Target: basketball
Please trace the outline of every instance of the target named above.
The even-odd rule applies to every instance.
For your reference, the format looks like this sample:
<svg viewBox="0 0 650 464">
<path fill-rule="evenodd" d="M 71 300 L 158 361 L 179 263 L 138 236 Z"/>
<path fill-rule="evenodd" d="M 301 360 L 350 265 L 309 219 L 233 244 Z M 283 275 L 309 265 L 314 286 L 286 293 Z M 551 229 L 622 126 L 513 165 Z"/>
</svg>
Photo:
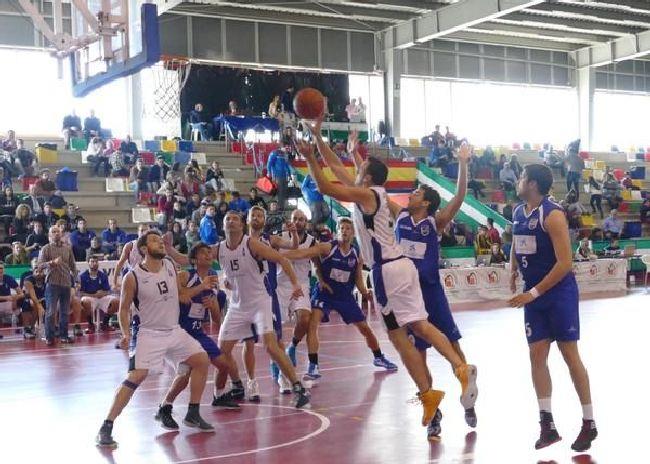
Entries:
<svg viewBox="0 0 650 464">
<path fill-rule="evenodd" d="M 296 93 L 293 103 L 295 112 L 300 118 L 307 119 L 317 119 L 324 113 L 324 98 L 322 94 L 319 90 L 312 88 L 304 88 Z"/>
</svg>

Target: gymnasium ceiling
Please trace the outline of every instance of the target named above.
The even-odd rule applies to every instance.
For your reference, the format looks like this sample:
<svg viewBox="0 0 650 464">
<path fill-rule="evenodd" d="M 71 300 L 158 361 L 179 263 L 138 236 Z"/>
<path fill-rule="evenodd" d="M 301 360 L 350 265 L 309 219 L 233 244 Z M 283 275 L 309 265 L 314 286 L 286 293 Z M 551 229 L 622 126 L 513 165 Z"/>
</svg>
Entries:
<svg viewBox="0 0 650 464">
<path fill-rule="evenodd" d="M 650 0 L 421 0 L 322 0 L 318 1 L 292 0 L 198 0 L 188 1 L 168 0 L 158 7 L 170 14 L 228 18 L 380 33 L 384 48 L 406 48 L 435 39 L 473 42 L 567 51 L 579 51 L 577 58 L 578 66 L 592 66 L 632 58 L 640 58 L 650 51 Z"/>
</svg>

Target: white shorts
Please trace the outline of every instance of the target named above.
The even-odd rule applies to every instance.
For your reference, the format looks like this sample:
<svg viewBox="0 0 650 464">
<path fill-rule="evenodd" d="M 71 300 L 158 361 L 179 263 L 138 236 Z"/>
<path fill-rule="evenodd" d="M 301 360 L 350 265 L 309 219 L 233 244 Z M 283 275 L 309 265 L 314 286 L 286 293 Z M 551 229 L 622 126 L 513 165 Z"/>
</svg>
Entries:
<svg viewBox="0 0 650 464">
<path fill-rule="evenodd" d="M 12 301 L 1 301 L 0 304 L 0 314 L 13 314 L 14 310 L 14 306 Z"/>
<path fill-rule="evenodd" d="M 130 359 L 129 370 L 138 369 L 148 369 L 150 374 L 163 373 L 164 359 L 166 358 L 176 367 L 193 355 L 199 353 L 205 353 L 205 351 L 197 340 L 187 333 L 182 327 L 178 326 L 171 330 L 167 331 L 154 330 L 143 328 L 138 329 L 135 346 L 129 353 Z"/>
<path fill-rule="evenodd" d="M 425 307 L 420 285 L 417 269 L 411 260 L 407 258 L 403 258 L 372 268 L 373 292 L 377 305 L 383 315 L 386 325 L 389 330 L 395 329 L 395 321 L 398 327 L 402 327 L 416 321 L 427 320 L 428 316 Z"/>
<path fill-rule="evenodd" d="M 292 314 L 298 310 L 304 310 L 311 311 L 310 290 L 310 285 L 302 285 L 303 296 L 297 299 L 291 299 L 293 289 L 291 285 L 281 285 L 279 284 L 277 288 L 277 294 L 281 310 L 283 320 L 289 320 Z"/>
<path fill-rule="evenodd" d="M 117 297 L 113 295 L 106 295 L 106 296 L 99 298 L 89 296 L 81 297 L 91 301 L 91 311 L 95 311 L 98 309 L 103 312 L 107 312 L 109 308 L 110 304 L 113 300 L 117 300 Z"/>
<path fill-rule="evenodd" d="M 252 336 L 252 326 L 255 326 L 255 331 L 260 336 L 267 333 L 274 332 L 273 324 L 272 305 L 272 301 L 269 296 L 268 300 L 254 306 L 258 309 L 252 311 L 247 311 L 229 310 L 226 315 L 221 325 L 218 339 L 226 341 L 242 340 Z"/>
</svg>

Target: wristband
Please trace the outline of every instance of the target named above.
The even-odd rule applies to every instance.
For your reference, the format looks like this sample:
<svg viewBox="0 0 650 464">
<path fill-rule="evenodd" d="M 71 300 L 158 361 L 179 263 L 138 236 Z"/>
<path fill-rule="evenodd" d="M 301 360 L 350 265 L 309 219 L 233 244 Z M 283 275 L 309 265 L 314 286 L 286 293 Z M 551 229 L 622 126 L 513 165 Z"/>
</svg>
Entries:
<svg viewBox="0 0 650 464">
<path fill-rule="evenodd" d="M 528 291 L 533 297 L 535 299 L 539 297 L 539 293 L 537 289 L 534 287 Z"/>
</svg>

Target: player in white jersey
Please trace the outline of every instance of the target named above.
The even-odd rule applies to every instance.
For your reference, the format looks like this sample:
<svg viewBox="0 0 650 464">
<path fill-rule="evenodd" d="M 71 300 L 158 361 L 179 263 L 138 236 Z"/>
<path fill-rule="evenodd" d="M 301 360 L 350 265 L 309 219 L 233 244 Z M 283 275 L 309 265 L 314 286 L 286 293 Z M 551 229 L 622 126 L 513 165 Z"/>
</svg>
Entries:
<svg viewBox="0 0 650 464">
<path fill-rule="evenodd" d="M 286 350 L 294 366 L 296 366 L 296 347 L 306 335 L 310 337 L 308 333 L 311 313 L 310 290 L 310 282 L 311 262 L 309 258 L 293 260 L 292 262 L 297 278 L 303 292 L 303 296 L 297 299 L 291 299 L 291 283 L 282 268 L 278 268 L 277 281 L 277 291 L 280 307 L 283 312 L 283 319 L 295 315 L 296 321 L 291 344 Z M 307 249 L 316 245 L 316 239 L 306 232 L 307 218 L 304 212 L 300 210 L 294 210 L 291 216 L 291 222 L 295 227 L 298 238 L 298 249 Z M 285 241 L 289 239 L 287 234 Z"/>
<path fill-rule="evenodd" d="M 196 427 L 203 431 L 214 431 L 212 425 L 204 421 L 199 413 L 199 404 L 206 382 L 209 360 L 201 345 L 179 325 L 179 297 L 190 298 L 207 289 L 211 289 L 218 281 L 213 277 L 206 278 L 201 285 L 191 288 L 181 287 L 174 264 L 166 258 L 164 242 L 156 231 L 148 231 L 138 239 L 137 248 L 144 256 L 143 261 L 128 273 L 124 279 L 121 294 L 119 318 L 123 339 L 131 339 L 129 367 L 129 373 L 118 389 L 107 417 L 100 429 L 96 441 L 99 446 L 115 448 L 117 444 L 112 437 L 113 422 L 128 403 L 135 391 L 150 372 L 161 372 L 165 356 L 177 364 L 183 363 L 191 368 L 190 383 L 190 402 L 187 414 L 183 422 L 190 427 Z M 132 334 L 129 323 L 132 302 L 139 322 Z"/>
<path fill-rule="evenodd" d="M 321 138 L 320 121 L 311 127 L 312 136 L 316 139 L 320 153 L 342 184 L 335 184 L 326 178 L 315 156 L 313 145 L 301 141 L 298 145 L 300 153 L 306 158 L 310 172 L 322 194 L 331 196 L 337 200 L 355 203 L 354 218 L 363 260 L 372 270 L 374 296 L 381 310 L 390 340 L 398 351 L 419 391 L 418 395 L 423 407 L 422 426 L 428 426 L 445 394 L 441 391 L 433 390 L 426 365 L 408 338 L 407 328 L 437 348 L 453 365 L 455 374 L 461 384 L 461 401 L 465 407 L 473 406 L 477 393 L 475 367 L 467 364 L 460 358 L 444 335 L 428 322 L 416 268 L 411 260 L 405 257 L 396 239 L 393 228 L 394 217 L 389 207 L 389 200 L 384 186 L 388 176 L 388 167 L 377 158 L 370 157 L 359 166 L 356 179 L 351 176 L 338 158 Z M 302 125 L 310 125 L 305 121 Z"/>
<path fill-rule="evenodd" d="M 125 244 L 123 248 L 118 262 L 114 270 L 113 277 L 113 288 L 118 289 L 123 277 L 123 269 L 130 270 L 142 262 L 143 258 L 138 249 L 137 244 L 137 239 Z M 148 231 L 151 230 L 149 224 L 139 224 L 138 229 L 138 237 L 140 237 Z"/>
<path fill-rule="evenodd" d="M 224 228 L 226 239 L 219 243 L 217 250 L 218 260 L 231 289 L 228 312 L 222 324 L 219 335 L 219 346 L 225 356 L 232 356 L 232 351 L 236 343 L 250 335 L 252 325 L 263 341 L 268 354 L 278 365 L 281 371 L 291 382 L 297 408 L 303 407 L 309 404 L 309 396 L 299 380 L 289 358 L 279 346 L 273 326 L 272 298 L 265 282 L 265 270 L 263 261 L 271 261 L 280 264 L 292 284 L 292 298 L 299 299 L 302 295 L 302 291 L 290 262 L 276 251 L 263 243 L 244 234 L 244 220 L 237 212 L 229 211 L 224 218 Z"/>
</svg>

